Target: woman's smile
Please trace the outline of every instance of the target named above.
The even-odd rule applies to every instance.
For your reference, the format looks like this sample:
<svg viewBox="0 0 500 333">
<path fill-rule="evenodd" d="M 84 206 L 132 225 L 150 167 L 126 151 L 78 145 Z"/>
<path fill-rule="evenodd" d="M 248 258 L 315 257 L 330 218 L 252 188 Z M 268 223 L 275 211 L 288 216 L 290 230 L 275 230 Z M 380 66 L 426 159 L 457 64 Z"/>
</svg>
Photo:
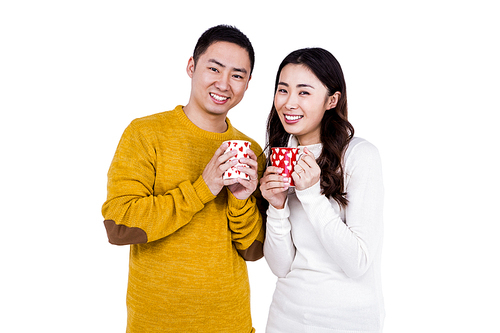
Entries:
<svg viewBox="0 0 500 333">
<path fill-rule="evenodd" d="M 293 124 L 298 122 L 304 117 L 301 115 L 292 115 L 284 114 L 284 116 L 286 123 L 291 124 Z"/>
</svg>

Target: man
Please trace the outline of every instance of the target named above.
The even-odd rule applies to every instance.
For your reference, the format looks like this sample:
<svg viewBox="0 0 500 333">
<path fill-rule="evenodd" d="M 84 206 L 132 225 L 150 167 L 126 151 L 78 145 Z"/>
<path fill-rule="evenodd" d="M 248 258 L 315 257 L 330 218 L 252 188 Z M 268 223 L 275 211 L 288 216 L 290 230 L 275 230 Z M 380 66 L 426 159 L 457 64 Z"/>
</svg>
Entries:
<svg viewBox="0 0 500 333">
<path fill-rule="evenodd" d="M 127 332 L 237 332 L 248 333 L 253 332 L 250 313 L 250 292 L 245 260 L 257 260 L 263 256 L 264 228 L 254 194 L 265 163 L 260 145 L 234 128 L 226 117 L 228 111 L 241 101 L 250 81 L 254 63 L 254 51 L 248 38 L 233 26 L 217 26 L 208 30 L 201 36 L 187 65 L 187 73 L 192 79 L 190 99 L 185 107 L 178 106 L 173 110 L 134 120 L 126 129 L 120 141 L 108 174 L 108 195 L 102 209 L 105 225 L 110 243 L 120 245 L 131 244 L 127 301 Z M 238 162 L 248 165 L 237 167 L 251 179 L 223 179 L 223 173 L 239 161 L 230 160 L 234 152 L 225 153 L 225 140 L 246 140 L 251 142 L 252 152 Z"/>
</svg>

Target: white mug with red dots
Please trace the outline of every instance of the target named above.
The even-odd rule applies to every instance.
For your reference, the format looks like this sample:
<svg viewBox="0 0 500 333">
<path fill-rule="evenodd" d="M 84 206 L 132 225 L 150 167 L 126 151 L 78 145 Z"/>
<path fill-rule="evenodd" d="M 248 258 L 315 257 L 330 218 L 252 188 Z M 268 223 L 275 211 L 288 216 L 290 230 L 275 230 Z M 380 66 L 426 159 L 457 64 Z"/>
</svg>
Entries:
<svg viewBox="0 0 500 333">
<path fill-rule="evenodd" d="M 249 158 L 248 151 L 249 147 L 250 149 L 251 142 L 242 140 L 229 140 L 224 143 L 228 143 L 228 147 L 225 152 L 226 153 L 230 151 L 237 151 L 237 157 L 232 157 L 228 160 L 231 161 L 235 159 L 238 160 L 242 158 Z M 248 166 L 245 164 L 239 163 L 233 166 L 224 173 L 223 179 L 240 178 L 247 179 L 245 180 L 250 180 L 249 176 L 245 173 L 241 172 L 236 168 L 239 166 Z"/>
</svg>

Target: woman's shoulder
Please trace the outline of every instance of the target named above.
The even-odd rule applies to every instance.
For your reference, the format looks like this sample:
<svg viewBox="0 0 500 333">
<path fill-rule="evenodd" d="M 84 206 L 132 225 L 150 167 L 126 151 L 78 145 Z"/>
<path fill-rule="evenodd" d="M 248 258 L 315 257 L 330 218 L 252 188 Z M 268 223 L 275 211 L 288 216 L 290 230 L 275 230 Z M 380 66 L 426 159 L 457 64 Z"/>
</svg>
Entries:
<svg viewBox="0 0 500 333">
<path fill-rule="evenodd" d="M 367 140 L 363 138 L 357 137 L 353 137 L 349 143 L 345 154 L 344 159 L 346 164 L 352 161 L 369 161 L 374 159 L 379 160 L 380 158 L 378 148 L 373 144 Z"/>
</svg>

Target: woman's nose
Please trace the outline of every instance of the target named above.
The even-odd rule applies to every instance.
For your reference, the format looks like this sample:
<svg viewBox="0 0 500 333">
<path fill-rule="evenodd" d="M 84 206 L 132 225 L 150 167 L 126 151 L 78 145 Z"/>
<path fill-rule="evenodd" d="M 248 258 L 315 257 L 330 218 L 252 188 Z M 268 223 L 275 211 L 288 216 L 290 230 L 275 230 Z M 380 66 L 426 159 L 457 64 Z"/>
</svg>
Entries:
<svg viewBox="0 0 500 333">
<path fill-rule="evenodd" d="M 291 96 L 289 96 L 285 104 L 285 107 L 290 110 L 296 109 L 297 107 L 297 99 L 295 97 Z"/>
</svg>

